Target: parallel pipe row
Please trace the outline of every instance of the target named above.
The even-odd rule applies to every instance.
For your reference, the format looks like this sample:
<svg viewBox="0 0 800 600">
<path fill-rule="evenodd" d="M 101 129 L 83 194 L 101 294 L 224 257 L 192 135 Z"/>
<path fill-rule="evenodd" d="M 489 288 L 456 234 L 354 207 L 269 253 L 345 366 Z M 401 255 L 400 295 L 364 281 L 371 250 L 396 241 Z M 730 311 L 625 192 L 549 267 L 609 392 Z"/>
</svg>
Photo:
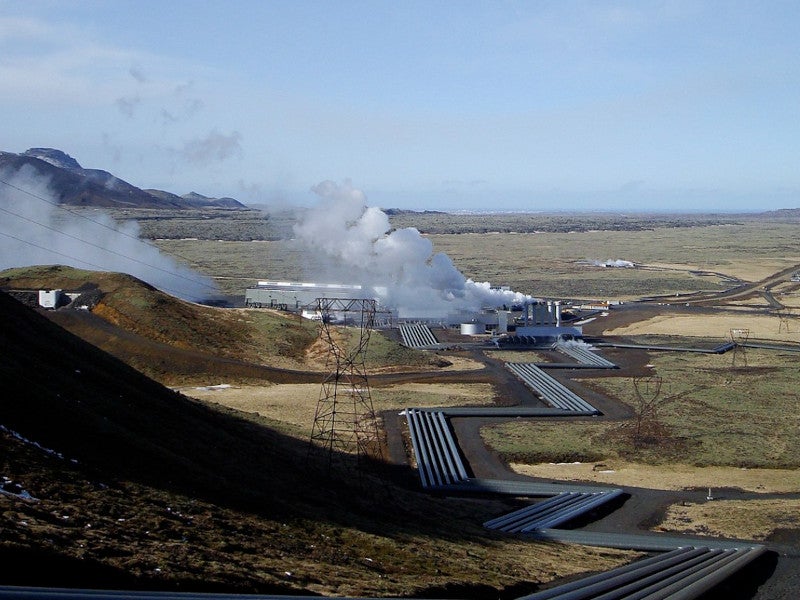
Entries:
<svg viewBox="0 0 800 600">
<path fill-rule="evenodd" d="M 544 400 L 557 408 L 574 411 L 589 412 L 593 414 L 600 414 L 597 409 L 532 363 L 506 363 L 506 366 L 530 388 Z"/>
<path fill-rule="evenodd" d="M 423 488 L 428 488 L 445 486 L 467 480 L 468 476 L 466 469 L 460 456 L 459 450 L 443 411 L 425 411 L 417 409 L 407 409 L 405 413 L 407 420 L 412 444 L 418 465 L 418 470 Z"/>
<path fill-rule="evenodd" d="M 622 494 L 624 490 L 616 488 L 606 491 L 590 493 L 574 492 L 563 492 L 546 500 L 483 523 L 484 528 L 511 533 L 524 533 L 546 528 L 556 527 L 576 518 Z"/>
<path fill-rule="evenodd" d="M 716 549 L 688 546 L 630 564 L 616 569 L 522 597 L 516 600 L 585 600 L 602 598 L 608 600 L 691 600 L 697 598 L 762 554 L 764 548 Z M 256 595 L 104 590 L 0 586 L 0 599 L 59 600 L 81 600 L 88 598 L 99 600 L 197 600 L 222 599 L 287 600 L 290 596 L 278 595 Z M 311 596 L 291 596 L 300 600 L 311 600 Z M 340 596 L 337 600 L 358 600 Z"/>
<path fill-rule="evenodd" d="M 609 600 L 637 599 L 642 600 L 690 600 L 698 597 L 762 554 L 765 548 L 759 546 L 734 549 L 713 549 L 706 547 L 687 546 L 624 566 L 620 568 L 529 595 L 517 600 L 575 600 L 601 598 Z"/>
<path fill-rule="evenodd" d="M 555 345 L 555 349 L 559 352 L 573 358 L 582 365 L 590 365 L 597 368 L 603 368 L 614 369 L 618 368 L 616 364 L 602 357 L 585 347 L 573 344 L 564 344 L 560 343 Z"/>
<path fill-rule="evenodd" d="M 616 600 L 694 600 L 710 590 L 764 553 L 766 549 L 760 545 L 720 540 L 696 540 L 652 534 L 631 535 L 555 529 L 622 494 L 622 489 L 601 489 L 573 484 L 528 483 L 525 490 L 513 488 L 512 482 L 493 482 L 469 478 L 444 411 L 429 409 L 407 409 L 405 413 L 423 487 L 470 492 L 482 491 L 527 496 L 550 496 L 546 500 L 485 522 L 486 528 L 539 539 L 661 552 L 661 554 L 609 571 L 527 596 L 517 600 Z"/>
<path fill-rule="evenodd" d="M 478 480 L 468 476 L 444 410 L 422 409 L 406 409 L 406 416 L 423 488 L 445 488 L 453 491 L 490 492 L 520 496 L 547 496 L 544 500 L 505 515 L 486 521 L 483 525 L 488 529 L 540 539 L 662 552 L 658 555 L 609 571 L 527 596 L 517 600 L 635 600 L 694 600 L 710 590 L 764 553 L 766 549 L 760 545 L 727 541 L 695 540 L 652 534 L 625 534 L 556 529 L 623 494 L 623 489 L 565 484 L 549 484 Z M 556 409 L 541 409 L 551 416 L 570 414 L 600 414 L 596 409 L 535 365 L 528 363 L 507 363 L 507 367 L 537 394 Z M 583 348 L 556 348 L 582 363 L 601 368 L 617 368 L 613 364 Z M 473 416 L 475 412 L 493 413 L 493 409 L 460 409 L 459 416 Z"/>
<path fill-rule="evenodd" d="M 422 348 L 431 346 L 435 346 L 438 342 L 429 327 L 423 324 L 402 324 L 399 328 L 402 339 L 404 345 L 410 348 Z"/>
</svg>

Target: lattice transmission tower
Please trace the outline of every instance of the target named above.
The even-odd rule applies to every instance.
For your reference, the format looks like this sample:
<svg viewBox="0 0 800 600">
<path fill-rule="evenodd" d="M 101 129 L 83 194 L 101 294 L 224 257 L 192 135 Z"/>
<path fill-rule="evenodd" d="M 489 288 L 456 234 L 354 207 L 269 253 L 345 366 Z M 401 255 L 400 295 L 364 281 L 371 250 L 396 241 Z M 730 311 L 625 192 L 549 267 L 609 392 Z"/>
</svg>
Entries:
<svg viewBox="0 0 800 600">
<path fill-rule="evenodd" d="M 793 315 L 792 309 L 787 307 L 783 307 L 777 311 L 779 322 L 778 333 L 785 332 L 790 334 L 790 320 Z"/>
<path fill-rule="evenodd" d="M 731 341 L 734 345 L 732 351 L 732 362 L 731 367 L 735 368 L 738 366 L 747 367 L 746 344 L 750 334 L 750 330 L 746 328 L 732 328 L 730 331 L 730 337 Z M 737 365 L 737 360 L 738 359 L 739 365 Z"/>
<path fill-rule="evenodd" d="M 321 318 L 320 329 L 320 338 L 328 345 L 327 368 L 329 372 L 323 381 L 312 430 L 310 450 L 327 453 L 327 467 L 331 468 L 334 461 L 355 455 L 357 464 L 361 464 L 365 458 L 380 459 L 382 455 L 377 419 L 373 407 L 366 370 L 365 361 L 371 331 L 374 326 L 376 310 L 376 300 L 370 299 L 317 298 L 315 302 L 317 311 Z M 346 325 L 344 330 L 336 325 Z M 355 331 L 355 335 L 346 335 Z"/>
</svg>

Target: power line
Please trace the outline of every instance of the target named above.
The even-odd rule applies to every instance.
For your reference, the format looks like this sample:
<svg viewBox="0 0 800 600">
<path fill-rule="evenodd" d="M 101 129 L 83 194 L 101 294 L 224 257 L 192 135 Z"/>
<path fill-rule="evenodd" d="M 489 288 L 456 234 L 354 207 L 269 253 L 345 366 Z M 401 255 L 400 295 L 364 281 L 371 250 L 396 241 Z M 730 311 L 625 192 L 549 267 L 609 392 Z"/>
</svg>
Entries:
<svg viewBox="0 0 800 600">
<path fill-rule="evenodd" d="M 0 207 L 1 211 L 39 226 L 70 238 L 87 245 L 153 269 L 160 271 L 169 275 L 179 277 L 195 284 L 203 285 L 207 287 L 211 287 L 201 281 L 184 276 L 179 273 L 171 271 L 138 259 L 91 242 L 69 233 L 63 231 L 25 216 Z M 54 250 L 44 248 L 52 253 L 61 255 L 74 260 L 79 260 L 87 265 L 92 263 L 66 255 Z M 106 270 L 106 268 L 95 265 L 102 270 Z"/>
<path fill-rule="evenodd" d="M 200 279 L 194 279 L 177 272 L 160 267 L 116 251 L 101 246 L 28 217 L 19 214 L 0 206 L 1 211 L 65 236 L 76 240 L 81 243 L 94 247 L 109 253 L 164 273 L 171 276 L 180 278 L 213 291 L 216 291 L 216 287 Z M 77 217 L 81 218 L 106 229 L 118 235 L 123 235 L 160 253 L 159 249 L 138 237 L 129 234 L 109 225 L 68 209 L 59 204 L 0 178 L 0 182 L 11 188 L 62 210 Z M 91 265 L 103 270 L 107 269 L 89 262 L 33 243 L 8 234 L 3 234 L 8 237 L 68 258 L 79 261 L 85 264 Z M 166 290 L 175 293 L 180 293 L 162 286 Z"/>
<path fill-rule="evenodd" d="M 64 205 L 13 184 L 0 178 L 0 182 L 14 189 L 53 206 L 58 209 L 88 221 L 116 233 L 137 241 L 146 245 L 150 245 L 140 238 L 127 233 L 100 221 L 92 219 L 84 214 L 71 210 Z M 150 246 L 156 249 L 155 246 Z"/>
<path fill-rule="evenodd" d="M 87 245 L 140 264 L 163 272 L 170 275 L 174 275 L 195 283 L 200 283 L 198 281 L 173 272 L 129 256 L 123 253 L 118 252 L 86 240 L 78 236 L 60 230 L 56 228 L 25 216 L 6 209 L 0 206 L 0 211 L 4 212 L 54 232 L 58 233 Z"/>
<path fill-rule="evenodd" d="M 57 251 L 45 247 L 30 241 L 15 236 L 2 231 L 0 231 L 0 235 L 4 236 L 29 245 L 51 253 L 60 256 L 70 259 L 101 270 L 105 270 L 103 267 L 82 259 Z"/>
<path fill-rule="evenodd" d="M 2 231 L 0 231 L 0 235 L 13 239 L 17 241 L 37 248 L 58 256 L 64 257 L 83 264 L 97 269 L 104 272 L 108 272 L 106 268 L 81 258 L 75 257 L 65 253 L 51 249 L 33 242 L 12 235 Z M 160 289 L 172 293 L 177 296 L 180 296 L 180 291 L 161 284 Z"/>
</svg>

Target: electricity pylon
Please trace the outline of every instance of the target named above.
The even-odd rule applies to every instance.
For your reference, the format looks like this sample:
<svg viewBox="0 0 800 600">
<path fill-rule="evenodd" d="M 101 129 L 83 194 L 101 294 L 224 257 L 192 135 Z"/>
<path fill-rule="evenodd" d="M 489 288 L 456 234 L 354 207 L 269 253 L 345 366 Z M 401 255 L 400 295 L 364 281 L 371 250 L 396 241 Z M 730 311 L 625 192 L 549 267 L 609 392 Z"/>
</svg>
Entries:
<svg viewBox="0 0 800 600">
<path fill-rule="evenodd" d="M 329 371 L 322 384 L 311 435 L 311 449 L 320 449 L 327 454 L 327 463 L 329 470 L 335 459 L 343 459 L 354 454 L 359 465 L 366 458 L 381 458 L 382 454 L 377 421 L 372 402 L 365 364 L 365 360 L 371 330 L 374 326 L 376 303 L 374 299 L 317 298 L 315 302 L 317 313 L 320 317 L 320 338 L 329 345 L 326 365 Z"/>
</svg>

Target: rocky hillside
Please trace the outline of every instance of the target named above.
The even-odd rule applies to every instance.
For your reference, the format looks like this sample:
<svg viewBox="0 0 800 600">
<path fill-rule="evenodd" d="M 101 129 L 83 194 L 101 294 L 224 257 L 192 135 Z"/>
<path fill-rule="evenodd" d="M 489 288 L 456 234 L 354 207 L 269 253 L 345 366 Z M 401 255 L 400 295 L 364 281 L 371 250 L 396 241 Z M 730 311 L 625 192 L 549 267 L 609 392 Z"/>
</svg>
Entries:
<svg viewBox="0 0 800 600">
<path fill-rule="evenodd" d="M 232 198 L 209 198 L 193 192 L 182 196 L 158 190 L 143 190 L 104 170 L 83 168 L 74 158 L 60 150 L 49 148 L 31 148 L 22 153 L 0 152 L 0 172 L 17 172 L 23 169 L 49 180 L 49 186 L 59 203 L 67 205 L 92 207 L 177 209 L 198 208 L 217 208 L 242 209 L 247 207 Z"/>
<path fill-rule="evenodd" d="M 62 329 L 41 314 L 0 291 L 0 373 L 5 385 L 0 407 L 0 531 L 0 585 L 39 585 L 192 591 L 229 591 L 313 595 L 514 598 L 531 591 L 564 561 L 586 564 L 586 551 L 487 536 L 479 524 L 502 507 L 448 498 L 432 498 L 404 487 L 411 475 L 399 467 L 383 474 L 328 471 L 308 453 L 308 442 L 280 434 L 261 418 L 192 400 L 160 385 L 115 358 Z M 593 569 L 607 568 L 608 560 L 595 553 Z"/>
<path fill-rule="evenodd" d="M 0 410 L 0 558 L 7 567 L 10 559 L 20 569 L 3 569 L 0 583 L 41 584 L 43 574 L 54 584 L 98 585 L 97 578 L 113 581 L 108 585 L 175 587 L 195 578 L 232 587 L 268 591 L 306 590 L 309 581 L 285 577 L 279 554 L 292 546 L 283 536 L 295 537 L 297 520 L 313 515 L 339 494 L 342 507 L 353 493 L 336 485 L 317 490 L 314 479 L 305 475 L 305 445 L 239 416 L 192 401 L 164 387 L 62 329 L 0 291 L 0 347 L 4 348 L 0 371 L 6 384 Z M 255 575 L 235 566 L 245 543 L 275 567 Z M 333 556 L 339 552 L 320 535 L 318 546 Z M 259 533 L 254 539 L 236 532 L 239 526 Z M 309 543 L 303 553 L 311 562 L 314 545 Z M 84 576 L 70 581 L 75 569 Z M 36 565 L 26 562 L 35 555 Z"/>
</svg>

